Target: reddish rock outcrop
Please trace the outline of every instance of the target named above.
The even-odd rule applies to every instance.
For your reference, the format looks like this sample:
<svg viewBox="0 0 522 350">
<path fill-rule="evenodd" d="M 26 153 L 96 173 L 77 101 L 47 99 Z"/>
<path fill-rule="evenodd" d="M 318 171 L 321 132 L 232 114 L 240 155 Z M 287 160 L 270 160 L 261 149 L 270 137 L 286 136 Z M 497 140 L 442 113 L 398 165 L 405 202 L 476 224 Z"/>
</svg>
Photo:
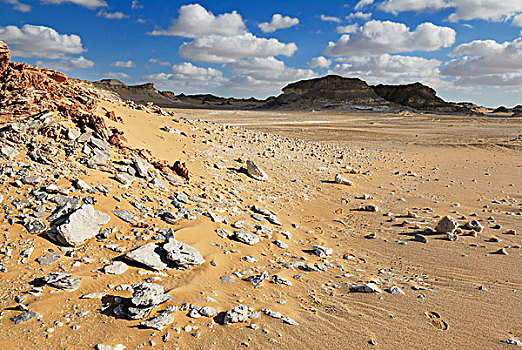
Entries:
<svg viewBox="0 0 522 350">
<path fill-rule="evenodd" d="M 4 42 L 0 41 L 0 75 L 4 74 L 3 73 L 7 68 L 9 64 L 10 58 L 10 52 L 7 45 Z"/>
<path fill-rule="evenodd" d="M 176 174 L 185 179 L 188 181 L 189 181 L 189 173 L 188 168 L 187 168 L 185 163 L 181 163 L 179 160 L 175 162 L 173 166 L 173 170 L 177 173 Z"/>
</svg>

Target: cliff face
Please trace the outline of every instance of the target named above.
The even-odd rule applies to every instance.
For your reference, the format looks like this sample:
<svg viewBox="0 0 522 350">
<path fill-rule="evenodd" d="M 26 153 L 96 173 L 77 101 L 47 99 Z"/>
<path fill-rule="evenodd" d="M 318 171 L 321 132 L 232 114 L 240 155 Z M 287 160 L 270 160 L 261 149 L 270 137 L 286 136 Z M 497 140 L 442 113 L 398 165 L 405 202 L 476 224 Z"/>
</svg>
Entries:
<svg viewBox="0 0 522 350">
<path fill-rule="evenodd" d="M 97 87 L 117 94 L 120 98 L 131 100 L 138 103 L 144 103 L 151 102 L 161 107 L 182 108 L 201 108 L 224 109 L 253 109 L 265 103 L 265 101 L 259 100 L 253 98 L 247 99 L 240 99 L 219 97 L 211 94 L 188 95 L 182 94 L 176 95 L 170 91 L 160 91 L 156 89 L 153 83 L 147 83 L 139 85 L 128 85 L 116 79 L 105 79 L 92 83 Z"/>
<path fill-rule="evenodd" d="M 345 78 L 334 75 L 330 75 L 325 77 L 301 81 L 287 85 L 283 90 L 283 94 L 268 102 L 264 107 L 269 108 L 296 109 L 372 109 L 386 110 L 392 108 L 393 104 L 377 95 L 367 83 L 357 78 Z"/>
<path fill-rule="evenodd" d="M 418 112 L 468 114 L 476 114 L 468 104 L 463 103 L 459 104 L 447 102 L 437 96 L 435 90 L 420 83 L 404 85 L 384 85 L 370 86 L 363 80 L 356 78 L 346 78 L 334 75 L 330 75 L 325 77 L 301 81 L 287 85 L 283 90 L 283 94 L 273 99 L 268 99 L 263 108 L 294 110 L 334 110 L 338 111 L 363 110 L 382 112 L 395 112 L 406 109 L 414 110 Z"/>
<path fill-rule="evenodd" d="M 412 84 L 402 85 L 381 85 L 373 86 L 373 89 L 377 95 L 389 101 L 397 103 L 403 106 L 412 108 L 418 111 L 424 112 L 443 113 L 473 114 L 474 112 L 467 105 L 448 102 L 445 101 L 436 95 L 436 91 L 430 87 L 417 82 Z"/>
<path fill-rule="evenodd" d="M 155 88 L 153 83 L 147 83 L 139 85 L 128 85 L 116 79 L 104 79 L 93 83 L 96 87 L 117 93 L 121 98 L 136 101 L 134 102 L 143 103 L 152 102 L 157 105 L 163 107 L 169 107 L 179 101 L 172 95 L 165 95 L 163 94 Z"/>
</svg>

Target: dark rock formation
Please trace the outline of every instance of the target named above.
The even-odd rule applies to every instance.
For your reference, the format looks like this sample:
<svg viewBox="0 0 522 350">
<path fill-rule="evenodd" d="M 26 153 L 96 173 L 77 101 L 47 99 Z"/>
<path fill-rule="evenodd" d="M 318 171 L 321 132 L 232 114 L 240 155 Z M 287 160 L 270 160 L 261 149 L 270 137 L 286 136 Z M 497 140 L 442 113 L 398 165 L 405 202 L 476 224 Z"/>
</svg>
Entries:
<svg viewBox="0 0 522 350">
<path fill-rule="evenodd" d="M 253 109 L 265 103 L 265 101 L 252 98 L 246 99 L 227 98 L 215 96 L 211 94 L 188 95 L 182 94 L 176 95 L 170 91 L 160 91 L 155 88 L 153 83 L 149 83 L 138 85 L 128 85 L 116 79 L 104 79 L 93 83 L 97 87 L 115 93 L 123 99 L 131 100 L 137 103 L 146 103 L 151 102 L 161 107 L 182 108 L 201 108 L 224 109 Z"/>
<path fill-rule="evenodd" d="M 377 95 L 367 83 L 357 78 L 346 78 L 334 75 L 330 75 L 325 77 L 299 81 L 288 85 L 283 89 L 283 93 L 274 99 L 270 99 L 263 107 L 265 108 L 309 110 L 327 109 L 346 110 L 356 109 L 363 110 L 389 110 L 393 107 L 398 107 L 388 101 Z"/>
<path fill-rule="evenodd" d="M 373 89 L 377 95 L 389 101 L 394 102 L 421 112 L 444 113 L 471 114 L 476 114 L 467 105 L 447 102 L 436 95 L 436 91 L 430 87 L 429 87 L 417 82 L 412 84 L 402 85 L 381 85 L 373 86 Z"/>
<path fill-rule="evenodd" d="M 138 103 L 146 103 L 151 102 L 162 107 L 168 107 L 173 105 L 178 101 L 173 97 L 165 95 L 156 89 L 153 83 L 149 83 L 138 85 L 128 85 L 116 79 L 104 79 L 93 83 L 96 87 L 113 92 L 120 96 L 121 98 L 131 100 Z"/>
<path fill-rule="evenodd" d="M 492 113 L 510 113 L 510 110 L 504 106 L 500 106 L 494 110 L 493 111 Z"/>
</svg>

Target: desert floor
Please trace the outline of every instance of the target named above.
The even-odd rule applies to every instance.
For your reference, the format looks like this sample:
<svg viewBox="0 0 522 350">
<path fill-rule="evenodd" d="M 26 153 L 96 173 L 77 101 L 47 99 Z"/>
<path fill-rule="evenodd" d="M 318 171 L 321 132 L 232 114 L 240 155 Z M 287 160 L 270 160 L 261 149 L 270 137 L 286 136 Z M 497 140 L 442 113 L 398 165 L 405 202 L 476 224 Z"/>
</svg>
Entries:
<svg viewBox="0 0 522 350">
<path fill-rule="evenodd" d="M 13 225 L 1 240 L 4 266 L 0 291 L 3 312 L 0 321 L 0 344 L 3 349 L 90 349 L 99 344 L 123 344 L 129 349 L 472 349 L 509 349 L 514 347 L 500 342 L 507 338 L 522 339 L 522 240 L 521 235 L 522 121 L 517 119 L 413 115 L 334 114 L 190 110 L 173 110 L 175 117 L 160 116 L 129 109 L 118 103 L 103 102 L 102 107 L 122 117 L 123 124 L 106 121 L 124 131 L 131 147 L 151 150 L 153 157 L 171 162 L 180 159 L 186 162 L 192 177 L 190 183 L 170 188 L 167 194 L 138 183 L 123 188 L 110 174 L 92 169 L 82 178 L 90 185 L 104 184 L 110 195 L 97 197 L 96 209 L 112 215 L 109 225 L 119 232 L 102 243 L 93 240 L 52 266 L 40 266 L 34 259 L 58 248 L 50 240 L 27 234 L 21 225 Z M 206 260 L 203 265 L 187 270 L 156 273 L 131 264 L 128 271 L 118 276 L 101 273 L 99 269 L 123 255 L 105 247 L 110 244 L 120 246 L 124 252 L 143 244 L 130 234 L 132 227 L 111 214 L 116 207 L 134 210 L 122 194 L 129 193 L 152 198 L 146 205 L 155 209 L 163 207 L 169 194 L 180 191 L 209 201 L 189 204 L 195 210 L 211 210 L 228 219 L 225 223 L 213 222 L 205 216 L 171 225 L 156 219 L 154 227 L 175 229 L 176 238 L 197 248 Z M 241 302 L 256 310 L 269 308 L 300 323 L 296 326 L 265 316 L 225 327 L 204 318 L 190 319 L 185 311 L 177 311 L 174 324 L 161 331 L 139 328 L 139 322 L 116 318 L 101 312 L 102 300 L 79 298 L 88 293 L 128 296 L 129 291 L 116 291 L 116 285 L 136 283 L 150 278 L 163 286 L 178 307 L 186 303 L 227 311 Z M 9 319 L 18 312 L 13 297 L 28 290 L 33 279 L 57 270 L 83 277 L 79 290 L 72 292 L 45 289 L 40 297 L 27 296 L 26 304 L 41 317 L 15 326 Z M 234 232 L 230 224 L 240 220 L 255 224 L 247 207 L 254 203 L 275 213 L 283 225 L 252 247 L 215 234 L 218 228 Z M 427 243 L 418 242 L 413 237 L 427 227 L 434 228 L 440 217 L 449 214 L 463 224 L 474 218 L 486 228 L 475 237 L 466 229 L 455 242 L 440 234 L 426 235 Z M 277 285 L 266 281 L 260 289 L 236 276 L 255 274 L 264 271 L 289 279 L 293 286 Z M 256 181 L 244 174 L 245 160 L 253 160 L 270 176 L 267 181 Z M 383 293 L 353 293 L 349 287 L 372 281 L 382 289 Z M 36 248 L 30 261 L 21 265 L 18 250 L 29 243 Z M 314 244 L 332 248 L 333 254 L 323 259 L 311 253 Z M 296 261 L 321 267 L 308 272 L 287 265 Z M 336 173 L 354 182 L 352 187 L 333 182 Z M 29 189 L 6 188 L 4 198 Z M 369 204 L 377 205 L 378 213 L 358 210 Z M 392 294 L 385 291 L 397 285 L 405 294 Z M 257 257 L 257 263 L 243 262 L 244 255 Z M 60 186 L 69 187 L 65 177 L 56 181 Z M 184 134 L 165 132 L 166 125 Z M 273 241 L 284 241 L 288 247 L 279 248 Z M 230 276 L 233 282 L 222 282 L 222 276 Z M 495 253 L 503 248 L 507 255 Z"/>
</svg>

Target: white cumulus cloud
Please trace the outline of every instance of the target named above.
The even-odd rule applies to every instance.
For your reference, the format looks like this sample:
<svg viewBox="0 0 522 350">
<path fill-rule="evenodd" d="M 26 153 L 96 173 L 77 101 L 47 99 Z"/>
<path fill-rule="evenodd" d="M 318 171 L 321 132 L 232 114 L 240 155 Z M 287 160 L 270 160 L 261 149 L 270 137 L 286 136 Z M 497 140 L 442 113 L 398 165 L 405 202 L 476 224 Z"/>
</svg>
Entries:
<svg viewBox="0 0 522 350">
<path fill-rule="evenodd" d="M 309 67 L 314 68 L 326 68 L 330 66 L 331 64 L 331 60 L 328 59 L 323 56 L 318 56 L 320 57 L 315 57 L 311 59 L 309 63 L 308 62 Z"/>
<path fill-rule="evenodd" d="M 388 84 L 403 84 L 419 82 L 432 86 L 445 86 L 449 84 L 441 80 L 439 66 L 441 65 L 441 61 L 434 59 L 428 59 L 421 57 L 417 57 L 383 54 L 383 55 L 360 57 L 352 57 L 343 59 L 344 63 L 337 64 L 329 70 L 329 74 L 336 74 L 348 77 L 357 77 L 366 81 L 370 84 L 377 84 L 381 83 Z"/>
<path fill-rule="evenodd" d="M 512 21 L 513 25 L 517 26 L 522 27 L 522 13 L 520 14 L 519 14 L 515 16 L 514 16 Z"/>
<path fill-rule="evenodd" d="M 338 26 L 336 29 L 338 33 L 343 34 L 351 34 L 356 33 L 359 27 L 357 24 L 353 24 L 349 25 L 343 26 Z"/>
<path fill-rule="evenodd" d="M 97 75 L 104 78 L 123 79 L 130 78 L 130 75 L 120 72 L 108 72 L 104 73 L 96 74 Z"/>
<path fill-rule="evenodd" d="M 79 56 L 81 57 L 69 59 L 72 66 L 76 68 L 80 68 L 84 69 L 91 68 L 93 67 L 95 63 L 92 61 L 83 57 L 84 56 Z"/>
<path fill-rule="evenodd" d="M 371 13 L 356 12 L 350 14 L 345 17 L 347 20 L 358 19 L 368 20 L 372 15 Z"/>
<path fill-rule="evenodd" d="M 333 16 L 329 16 L 322 14 L 321 14 L 319 18 L 323 21 L 328 22 L 340 23 L 341 21 L 341 19 L 337 17 Z"/>
<path fill-rule="evenodd" d="M 273 14 L 271 22 L 263 22 L 258 25 L 261 30 L 265 33 L 270 33 L 275 31 L 281 29 L 289 28 L 300 23 L 298 18 L 294 18 L 287 16 L 283 16 L 280 14 Z"/>
<path fill-rule="evenodd" d="M 136 66 L 134 62 L 131 60 L 127 60 L 129 61 L 117 61 L 113 64 L 111 65 L 113 66 L 121 68 L 131 68 Z"/>
<path fill-rule="evenodd" d="M 41 67 L 54 69 L 60 71 L 70 71 L 76 68 L 85 69 L 92 68 L 96 64 L 92 61 L 81 56 L 77 58 L 66 59 L 51 61 L 46 61 L 38 60 L 35 64 Z"/>
<path fill-rule="evenodd" d="M 372 4 L 373 4 L 374 0 L 361 0 L 354 6 L 355 10 L 359 10 L 363 8 Z"/>
<path fill-rule="evenodd" d="M 455 13 L 452 14 L 447 18 L 451 21 L 479 19 L 495 21 L 501 21 L 511 17 L 517 13 L 522 12 L 522 4 L 520 0 L 504 0 L 500 1 L 496 0 L 483 0 L 479 1 L 473 0 L 454 0 L 450 2 L 450 6 L 456 9 Z"/>
<path fill-rule="evenodd" d="M 36 57 L 54 59 L 61 59 L 70 54 L 82 54 L 85 50 L 82 45 L 81 38 L 77 35 L 60 34 L 52 28 L 41 26 L 27 24 L 20 28 L 10 25 L 4 27 L 0 26 L 0 39 L 7 43 L 11 51 L 13 56 L 24 57 Z"/>
<path fill-rule="evenodd" d="M 256 90 L 270 91 L 275 93 L 289 83 L 304 79 L 315 77 L 316 75 L 312 70 L 306 69 L 298 69 L 286 66 L 284 62 L 272 57 L 265 57 L 263 58 L 252 58 L 239 61 L 229 65 L 235 75 L 227 85 L 230 89 L 239 90 Z"/>
<path fill-rule="evenodd" d="M 396 15 L 401 12 L 410 11 L 418 12 L 427 11 L 437 11 L 450 6 L 449 0 L 424 0 L 420 1 L 416 0 L 386 0 L 378 5 L 379 9 Z"/>
<path fill-rule="evenodd" d="M 120 20 L 125 18 L 129 18 L 129 16 L 123 13 L 118 11 L 114 12 L 108 12 L 104 10 L 100 10 L 97 14 L 98 17 L 103 17 L 107 19 L 113 19 Z"/>
<path fill-rule="evenodd" d="M 57 4 L 70 3 L 85 7 L 90 9 L 94 9 L 102 7 L 107 7 L 108 5 L 105 1 L 101 0 L 41 0 L 42 3 L 51 4 Z"/>
<path fill-rule="evenodd" d="M 401 12 L 412 11 L 416 12 L 433 11 L 437 11 L 448 8 L 453 8 L 454 12 L 449 15 L 448 19 L 453 22 L 461 20 L 467 20 L 480 19 L 494 21 L 502 21 L 510 18 L 518 13 L 522 12 L 522 4 L 520 0 L 504 0 L 500 1 L 496 0 L 424 0 L 420 1 L 416 0 L 387 0 L 378 5 L 378 8 L 386 12 L 397 14 Z"/>
<path fill-rule="evenodd" d="M 18 0 L 1 0 L 4 2 L 13 5 L 13 9 L 17 10 L 18 11 L 26 13 L 31 11 L 31 6 L 23 3 Z"/>
<path fill-rule="evenodd" d="M 151 58 L 147 61 L 150 63 L 157 64 L 163 66 L 170 66 L 170 62 L 165 61 L 161 61 L 157 59 L 153 58 Z"/>
<path fill-rule="evenodd" d="M 144 7 L 143 5 L 139 4 L 138 0 L 132 0 L 131 5 L 131 9 L 135 10 L 139 9 L 143 9 Z"/>
<path fill-rule="evenodd" d="M 264 57 L 280 55 L 290 56 L 297 50 L 297 46 L 293 43 L 286 44 L 280 42 L 276 39 L 259 38 L 250 33 L 241 35 L 231 36 L 210 35 L 196 38 L 191 42 L 182 44 L 179 50 L 179 54 L 184 58 L 196 61 L 216 62 L 221 63 L 230 62 L 234 62 L 241 58 L 254 57 Z"/>
<path fill-rule="evenodd" d="M 157 29 L 151 32 L 150 35 L 162 35 L 177 36 L 191 38 L 198 38 L 204 35 L 210 35 L 233 36 L 246 33 L 245 25 L 241 16 L 235 10 L 231 13 L 226 13 L 216 16 L 198 4 L 184 5 L 179 10 L 179 17 L 173 21 L 170 27 L 166 30 Z"/>
<path fill-rule="evenodd" d="M 405 24 L 386 21 L 382 21 L 372 20 L 364 24 L 356 34 L 351 35 L 345 34 L 336 42 L 330 42 L 323 52 L 324 55 L 331 56 L 348 56 L 353 55 L 358 56 L 417 51 L 431 51 L 450 46 L 455 42 L 456 33 L 452 28 L 446 27 L 440 27 L 428 22 L 420 24 L 413 32 Z"/>
<path fill-rule="evenodd" d="M 458 57 L 447 63 L 442 74 L 458 78 L 454 81 L 456 85 L 476 85 L 503 86 L 522 86 L 522 36 L 511 42 L 498 43 L 492 40 L 477 40 L 457 46 L 451 54 Z"/>
<path fill-rule="evenodd" d="M 187 62 L 183 62 L 178 64 L 173 65 L 171 70 L 173 74 L 167 73 L 161 73 L 153 74 L 143 77 L 142 80 L 153 82 L 158 88 L 163 89 L 172 90 L 178 92 L 187 92 L 191 93 L 196 92 L 202 92 L 209 93 L 208 89 L 217 88 L 221 87 L 224 83 L 228 82 L 228 79 L 223 77 L 220 70 L 212 68 L 199 67 Z"/>
</svg>

